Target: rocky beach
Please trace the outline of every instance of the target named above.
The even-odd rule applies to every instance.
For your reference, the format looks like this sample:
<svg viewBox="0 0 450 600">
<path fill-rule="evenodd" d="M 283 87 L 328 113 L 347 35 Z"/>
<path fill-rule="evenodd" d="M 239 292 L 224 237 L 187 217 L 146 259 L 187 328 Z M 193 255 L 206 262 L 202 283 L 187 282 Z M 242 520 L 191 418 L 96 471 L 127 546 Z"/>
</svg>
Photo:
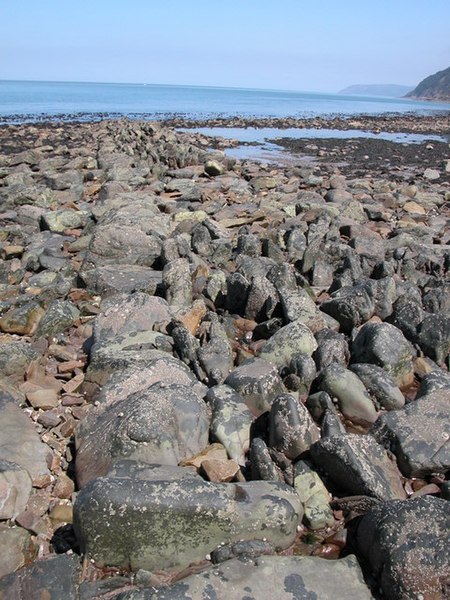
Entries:
<svg viewBox="0 0 450 600">
<path fill-rule="evenodd" d="M 50 122 L 0 126 L 0 600 L 132 600 L 399 599 L 445 600 L 450 594 L 449 536 L 450 512 L 450 371 L 450 116 L 399 115 L 296 119 L 231 119 L 146 121 Z M 235 159 L 226 152 L 238 143 L 188 130 L 199 126 L 303 128 L 427 133 L 443 139 L 411 144 L 361 138 L 276 140 L 289 159 L 282 163 Z"/>
</svg>

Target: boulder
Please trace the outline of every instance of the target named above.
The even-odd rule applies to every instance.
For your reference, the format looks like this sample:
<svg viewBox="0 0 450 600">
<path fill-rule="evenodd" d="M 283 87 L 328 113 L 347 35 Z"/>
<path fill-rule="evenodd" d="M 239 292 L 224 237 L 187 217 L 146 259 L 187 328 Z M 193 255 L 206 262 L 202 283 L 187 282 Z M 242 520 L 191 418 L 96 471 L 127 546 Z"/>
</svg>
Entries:
<svg viewBox="0 0 450 600">
<path fill-rule="evenodd" d="M 229 457 L 240 464 L 245 464 L 245 460 L 244 456 L 249 447 L 250 433 L 250 429 L 253 419 L 252 414 L 245 403 L 242 397 L 232 388 L 226 385 L 218 385 L 210 389 L 205 397 L 211 409 L 212 414 L 210 430 L 212 437 L 222 444 L 226 449 Z"/>
<path fill-rule="evenodd" d="M 450 576 L 450 568 L 448 558 L 448 549 L 450 545 L 449 525 L 450 519 L 450 502 L 440 499 L 427 496 L 402 501 L 393 501 L 385 502 L 374 508 L 362 518 L 356 530 L 355 538 L 358 549 L 370 566 L 372 572 L 383 592 L 383 596 L 389 600 L 420 598 L 432 598 L 444 600 L 447 596 Z"/>
<path fill-rule="evenodd" d="M 122 335 L 101 344 L 96 344 L 92 347 L 90 361 L 86 376 L 86 381 L 101 386 L 105 384 L 111 374 L 119 370 L 134 366 L 143 368 L 152 367 L 159 359 L 179 365 L 180 361 L 172 356 L 172 338 L 157 332 L 150 331 L 146 332 L 136 332 Z"/>
<path fill-rule="evenodd" d="M 67 229 L 75 229 L 82 228 L 88 223 L 89 213 L 85 211 L 79 211 L 66 209 L 43 214 L 41 218 L 41 225 L 42 229 L 52 231 L 50 232 L 62 233 Z"/>
<path fill-rule="evenodd" d="M 293 542 L 302 513 L 300 501 L 294 490 L 285 484 L 269 482 L 252 482 L 240 484 L 216 484 L 208 482 L 181 469 L 169 480 L 155 468 L 152 473 L 141 474 L 141 479 L 113 476 L 95 479 L 86 485 L 78 495 L 74 508 L 74 528 L 82 550 L 100 566 L 104 565 L 151 570 L 184 568 L 193 562 L 200 561 L 220 544 L 242 540 L 267 539 L 278 548 L 286 548 Z"/>
<path fill-rule="evenodd" d="M 97 225 L 81 269 L 82 273 L 95 267 L 109 264 L 120 265 L 125 264 L 152 267 L 161 254 L 161 241 L 157 235 L 149 235 L 140 229 L 137 223 L 121 225 L 120 221 L 107 223 L 102 222 Z"/>
<path fill-rule="evenodd" d="M 294 460 L 320 438 L 320 431 L 313 421 L 308 411 L 304 405 L 289 394 L 282 394 L 276 397 L 272 404 L 269 416 L 269 446 L 284 453 L 287 458 Z"/>
<path fill-rule="evenodd" d="M 416 339 L 423 352 L 432 359 L 441 365 L 448 364 L 448 360 L 450 351 L 450 316 L 442 314 L 433 314 L 425 317 L 418 327 Z"/>
<path fill-rule="evenodd" d="M 197 352 L 199 362 L 206 374 L 210 383 L 215 384 L 222 384 L 232 369 L 233 367 L 233 355 L 231 346 L 227 338 L 219 336 L 214 336 L 205 344 L 200 347 Z"/>
<path fill-rule="evenodd" d="M 280 468 L 276 465 L 266 444 L 262 438 L 254 437 L 251 442 L 250 454 L 251 474 L 253 480 L 277 481 L 284 482 L 285 480 L 284 476 Z"/>
<path fill-rule="evenodd" d="M 402 408 L 405 403 L 405 399 L 402 393 L 395 383 L 390 375 L 382 368 L 372 364 L 362 363 L 357 363 L 350 366 L 350 370 L 356 374 L 363 383 L 367 391 L 375 401 L 378 408 L 382 408 L 386 410 L 393 410 Z"/>
<path fill-rule="evenodd" d="M 36 337 L 45 336 L 53 336 L 67 329 L 74 324 L 80 315 L 79 311 L 73 303 L 67 300 L 56 300 L 51 302 L 46 312 L 40 320 L 36 333 Z"/>
<path fill-rule="evenodd" d="M 255 276 L 250 285 L 248 292 L 246 304 L 245 313 L 246 318 L 258 321 L 263 321 L 271 317 L 277 305 L 279 300 L 277 291 L 271 282 L 265 277 L 259 277 Z"/>
<path fill-rule="evenodd" d="M 282 381 L 278 374 L 276 367 L 259 358 L 249 359 L 248 361 L 237 367 L 229 374 L 224 383 L 232 388 L 241 395 L 244 401 L 254 416 L 258 416 L 265 412 L 269 411 L 274 399 L 281 393 L 285 391 Z"/>
<path fill-rule="evenodd" d="M 147 390 L 153 385 L 157 383 L 168 385 L 176 383 L 191 388 L 198 396 L 203 397 L 206 388 L 196 378 L 190 369 L 181 361 L 167 353 L 155 351 L 154 356 L 144 365 L 134 364 L 112 372 L 95 396 L 96 406 L 95 411 L 100 412 L 107 406 L 123 400 L 134 393 Z"/>
<path fill-rule="evenodd" d="M 305 324 L 313 332 L 321 330 L 325 327 L 325 321 L 324 316 L 319 310 L 310 294 L 303 288 L 278 287 L 278 291 L 280 298 L 283 311 L 286 321 L 291 322 L 298 321 Z"/>
<path fill-rule="evenodd" d="M 400 470 L 407 477 L 423 477 L 435 472 L 444 472 L 450 468 L 450 437 L 448 431 L 448 416 L 450 408 L 450 394 L 448 389 L 438 389 L 406 405 L 404 409 L 394 411 L 381 415 L 370 431 L 376 439 L 395 453 Z"/>
<path fill-rule="evenodd" d="M 8 341 L 5 343 L 0 343 L 0 369 L 2 376 L 7 378 L 16 383 L 23 382 L 25 373 L 29 364 L 39 356 L 38 352 L 27 343 L 21 340 Z"/>
<path fill-rule="evenodd" d="M 190 307 L 192 304 L 192 282 L 189 261 L 184 258 L 179 258 L 165 265 L 163 272 L 163 284 L 167 301 L 170 306 L 179 307 Z"/>
<path fill-rule="evenodd" d="M 323 370 L 320 382 L 320 389 L 337 398 L 340 410 L 345 417 L 355 422 L 358 422 L 363 424 L 372 423 L 377 419 L 377 412 L 364 384 L 355 373 L 336 363 L 327 367 Z"/>
<path fill-rule="evenodd" d="M 311 446 L 310 450 L 312 458 L 316 466 L 324 470 L 339 490 L 350 495 L 368 495 L 381 500 L 404 499 L 405 495 L 398 471 L 381 445 L 370 435 L 347 434 L 345 435 L 335 435 L 323 438 Z"/>
<path fill-rule="evenodd" d="M 117 294 L 124 293 L 142 292 L 151 295 L 155 294 L 162 286 L 162 272 L 153 270 L 152 268 L 138 265 L 117 265 L 113 264 L 90 268 L 83 269 L 79 274 L 80 280 L 89 293 L 100 294 L 104 297 Z"/>
<path fill-rule="evenodd" d="M 26 335 L 30 336 L 34 334 L 41 318 L 45 312 L 43 308 L 35 301 L 24 303 L 22 306 L 14 307 L 1 316 L 0 321 L 0 330 L 4 332 L 22 335 Z"/>
<path fill-rule="evenodd" d="M 150 296 L 141 292 L 130 294 L 121 294 L 113 297 L 102 305 L 103 312 L 95 318 L 93 337 L 94 343 L 104 342 L 116 336 L 139 331 L 146 331 L 153 330 L 158 326 L 160 331 L 165 331 L 172 318 L 172 313 L 166 301 L 162 298 Z"/>
<path fill-rule="evenodd" d="M 0 536 L 1 557 L 0 566 L 0 598 L 2 598 L 2 586 L 5 576 L 13 573 L 18 569 L 31 562 L 36 558 L 37 553 L 37 549 L 32 540 L 29 532 L 19 527 L 14 527 L 6 529 L 0 529 Z M 9 600 L 10 596 L 6 595 L 5 598 Z M 8 587 L 5 588 L 8 592 Z"/>
<path fill-rule="evenodd" d="M 304 512 L 304 521 L 311 530 L 334 526 L 334 516 L 329 504 L 330 499 L 330 495 L 318 474 L 314 471 L 304 462 L 300 460 L 295 463 L 294 483 L 294 487 L 299 496 L 303 506 Z"/>
<path fill-rule="evenodd" d="M 300 352 L 311 356 L 317 347 L 317 343 L 310 329 L 305 325 L 301 321 L 297 320 L 279 329 L 266 343 L 258 355 L 266 361 L 271 363 L 278 368 L 282 368 L 287 367 L 294 356 Z"/>
<path fill-rule="evenodd" d="M 350 355 L 348 344 L 345 335 L 329 329 L 324 329 L 316 334 L 316 338 L 318 346 L 313 355 L 318 371 L 324 369 L 334 363 L 340 364 L 341 366 L 346 367 L 348 363 Z"/>
<path fill-rule="evenodd" d="M 137 392 L 106 407 L 103 411 L 87 417 L 79 426 L 76 433 L 76 446 L 77 450 L 76 471 L 79 486 L 83 487 L 91 480 L 106 474 L 114 462 L 124 457 L 132 458 L 148 464 L 155 463 L 177 465 L 181 460 L 194 455 L 204 449 L 208 442 L 209 416 L 206 405 L 193 391 L 191 387 L 175 384 L 170 385 L 160 382 L 148 388 Z"/>
<path fill-rule="evenodd" d="M 406 386 L 412 383 L 414 378 L 412 360 L 415 354 L 412 347 L 398 328 L 388 323 L 368 323 L 359 330 L 352 347 L 352 362 L 361 363 L 369 363 L 377 365 L 383 368 L 392 378 L 397 386 L 401 387 Z"/>
<path fill-rule="evenodd" d="M 419 388 L 416 395 L 416 400 L 426 395 L 439 389 L 450 389 L 450 374 L 446 371 L 435 368 L 438 370 L 434 370 L 424 376 L 422 380 Z"/>
<path fill-rule="evenodd" d="M 370 319 L 373 315 L 375 311 L 375 301 L 372 288 L 366 284 L 357 284 L 359 285 L 344 287 L 333 293 L 331 299 L 326 301 L 321 304 L 320 309 L 338 321 L 342 332 L 345 333 L 350 333 L 353 328 L 361 325 Z"/>
</svg>

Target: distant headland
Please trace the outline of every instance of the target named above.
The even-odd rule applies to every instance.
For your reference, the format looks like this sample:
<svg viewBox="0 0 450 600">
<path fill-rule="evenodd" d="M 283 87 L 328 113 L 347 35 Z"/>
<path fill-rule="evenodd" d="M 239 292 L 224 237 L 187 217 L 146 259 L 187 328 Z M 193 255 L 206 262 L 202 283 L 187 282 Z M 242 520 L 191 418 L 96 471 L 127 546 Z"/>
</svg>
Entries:
<svg viewBox="0 0 450 600">
<path fill-rule="evenodd" d="M 362 85 L 351 85 L 338 92 L 340 95 L 353 95 L 378 96 L 396 98 L 404 97 L 407 94 L 413 90 L 413 86 L 409 86 L 393 84 L 364 84 Z"/>
<path fill-rule="evenodd" d="M 450 66 L 446 69 L 438 72 L 425 78 L 412 90 L 406 94 L 406 97 L 417 99 L 424 99 L 444 101 L 450 101 Z"/>
</svg>

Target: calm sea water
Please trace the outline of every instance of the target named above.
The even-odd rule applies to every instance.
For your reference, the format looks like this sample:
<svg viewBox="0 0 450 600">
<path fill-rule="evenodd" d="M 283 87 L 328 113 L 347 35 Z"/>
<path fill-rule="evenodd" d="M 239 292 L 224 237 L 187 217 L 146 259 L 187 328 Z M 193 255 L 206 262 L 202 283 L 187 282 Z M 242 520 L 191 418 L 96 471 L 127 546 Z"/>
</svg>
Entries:
<svg viewBox="0 0 450 600">
<path fill-rule="evenodd" d="M 238 116 L 273 117 L 304 117 L 321 115 L 398 113 L 413 112 L 420 114 L 430 114 L 442 111 L 450 112 L 450 104 L 425 102 L 403 99 L 353 96 L 300 92 L 181 86 L 132 84 L 38 82 L 16 81 L 0 81 L 0 121 L 5 122 L 18 122 L 47 119 L 53 117 L 89 120 L 104 116 L 127 116 L 131 118 L 162 118 L 175 115 L 194 118 Z"/>
</svg>

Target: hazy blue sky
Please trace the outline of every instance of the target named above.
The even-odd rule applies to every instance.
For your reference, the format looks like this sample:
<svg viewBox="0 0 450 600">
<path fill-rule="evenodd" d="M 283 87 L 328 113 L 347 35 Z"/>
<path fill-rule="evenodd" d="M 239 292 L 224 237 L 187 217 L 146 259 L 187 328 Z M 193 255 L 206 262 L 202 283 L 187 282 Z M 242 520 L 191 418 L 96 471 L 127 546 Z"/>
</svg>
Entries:
<svg viewBox="0 0 450 600">
<path fill-rule="evenodd" d="M 158 2 L 151 0 L 2 0 L 0 4 L 0 79 L 28 79 L 37 80 L 160 83 L 267 88 L 334 92 L 353 83 L 382 83 L 417 84 L 423 77 L 450 66 L 450 0 L 221 0 L 167 0 Z"/>
</svg>

